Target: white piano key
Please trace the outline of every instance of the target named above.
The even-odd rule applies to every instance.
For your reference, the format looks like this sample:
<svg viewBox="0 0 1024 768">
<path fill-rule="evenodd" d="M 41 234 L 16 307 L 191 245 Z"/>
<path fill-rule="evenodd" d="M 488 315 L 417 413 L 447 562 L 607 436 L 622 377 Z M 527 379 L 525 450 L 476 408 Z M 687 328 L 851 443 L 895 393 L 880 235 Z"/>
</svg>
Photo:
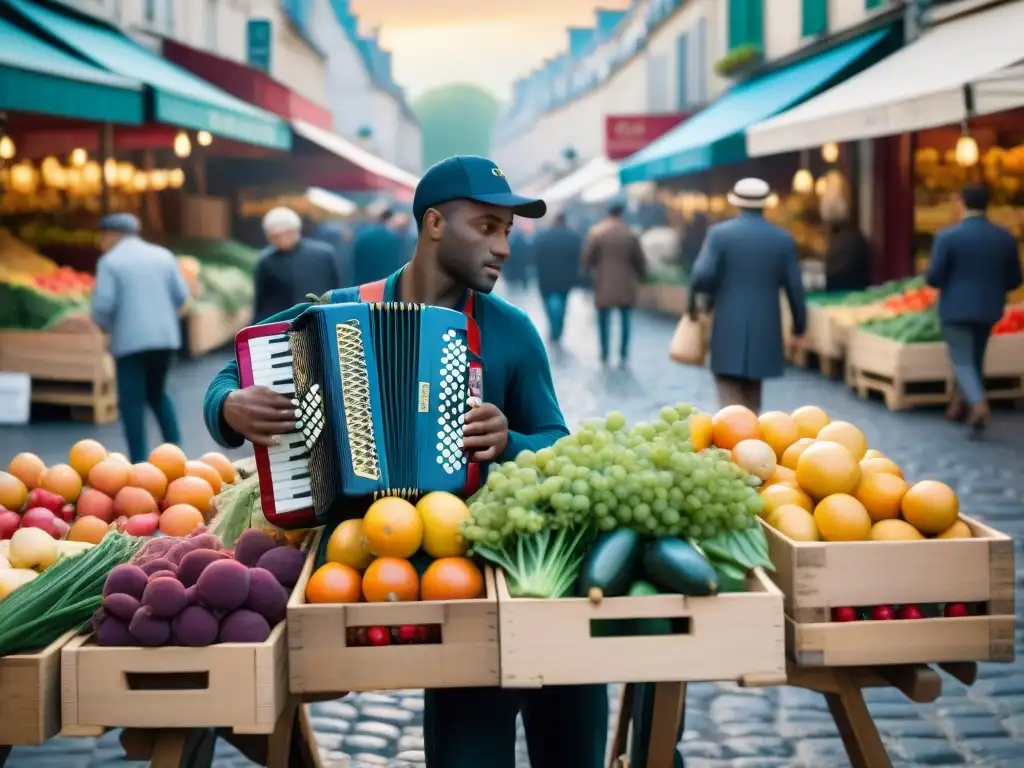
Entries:
<svg viewBox="0 0 1024 768">
<path fill-rule="evenodd" d="M 251 368 L 255 376 L 256 372 L 274 370 L 281 371 L 286 371 L 290 376 L 293 369 L 292 359 L 291 356 L 274 359 L 268 359 L 265 361 L 253 361 Z"/>
<path fill-rule="evenodd" d="M 309 474 L 309 465 L 308 458 L 300 457 L 289 461 L 271 464 L 271 475 L 277 477 L 290 477 L 296 475 L 305 474 Z"/>
<path fill-rule="evenodd" d="M 304 479 L 276 482 L 272 484 L 274 499 L 286 498 L 292 498 L 301 493 L 309 490 L 311 486 L 309 478 Z"/>
<path fill-rule="evenodd" d="M 288 345 L 288 338 L 286 334 L 276 334 L 273 335 L 248 339 L 248 345 L 250 349 L 258 349 L 283 344 Z"/>
<path fill-rule="evenodd" d="M 275 392 L 282 394 L 294 394 L 295 392 L 294 382 L 284 384 L 271 384 L 268 388 Z"/>
<path fill-rule="evenodd" d="M 275 501 L 275 506 L 277 514 L 288 513 L 307 508 L 311 506 L 311 496 L 305 496 L 292 499 L 283 499 L 280 501 Z"/>
<path fill-rule="evenodd" d="M 280 443 L 267 449 L 270 462 L 272 465 L 279 462 L 287 462 L 293 459 L 303 458 L 308 460 L 309 452 L 304 442 L 300 442 L 296 445 L 293 440 L 287 440 L 281 439 Z"/>
</svg>

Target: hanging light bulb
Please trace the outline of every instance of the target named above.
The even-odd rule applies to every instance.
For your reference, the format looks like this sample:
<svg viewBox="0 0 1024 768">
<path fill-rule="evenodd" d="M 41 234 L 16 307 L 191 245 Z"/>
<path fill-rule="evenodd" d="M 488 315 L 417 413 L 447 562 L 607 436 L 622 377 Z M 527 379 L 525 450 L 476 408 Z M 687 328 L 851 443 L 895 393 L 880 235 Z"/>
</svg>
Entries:
<svg viewBox="0 0 1024 768">
<path fill-rule="evenodd" d="M 181 131 L 174 137 L 173 149 L 176 156 L 180 158 L 187 158 L 191 153 L 191 142 L 186 131 Z"/>
<path fill-rule="evenodd" d="M 817 179 L 814 183 L 814 192 L 819 197 L 823 197 L 829 189 L 829 183 L 827 177 L 823 176 Z"/>
<path fill-rule="evenodd" d="M 10 160 L 16 155 L 16 147 L 13 139 L 6 135 L 2 135 L 0 138 L 0 159 L 5 160 Z"/>
<path fill-rule="evenodd" d="M 104 163 L 103 168 L 103 177 L 107 186 L 113 186 L 116 184 L 118 176 L 118 166 L 116 161 L 112 158 L 108 158 Z"/>
<path fill-rule="evenodd" d="M 9 181 L 11 189 L 20 194 L 26 195 L 31 194 L 36 190 L 38 182 L 38 176 L 35 169 L 30 162 L 24 161 L 11 167 Z"/>
<path fill-rule="evenodd" d="M 800 168 L 794 175 L 792 182 L 792 191 L 798 194 L 808 194 L 813 190 L 814 184 L 814 180 L 810 171 L 805 168 Z"/>
<path fill-rule="evenodd" d="M 777 193 L 773 192 L 772 191 L 766 201 L 766 208 L 772 209 L 778 206 L 779 202 L 779 197 Z"/>
<path fill-rule="evenodd" d="M 132 163 L 125 161 L 117 164 L 117 183 L 119 186 L 126 187 L 130 186 L 134 177 L 135 169 Z"/>
<path fill-rule="evenodd" d="M 964 133 L 958 138 L 955 149 L 955 157 L 957 164 L 964 168 L 971 167 L 977 164 L 979 159 L 979 149 L 976 141 L 971 135 Z"/>
<path fill-rule="evenodd" d="M 836 162 L 839 157 L 839 146 L 834 142 L 827 142 L 821 148 L 821 154 L 824 161 L 831 164 Z"/>
<path fill-rule="evenodd" d="M 197 141 L 200 146 L 206 147 L 211 145 L 213 141 L 213 137 L 211 133 L 207 131 L 199 131 L 197 134 Z"/>
<path fill-rule="evenodd" d="M 158 169 L 149 171 L 149 188 L 155 191 L 160 191 L 164 189 L 168 186 L 168 173 L 166 170 Z"/>
<path fill-rule="evenodd" d="M 94 161 L 89 161 L 83 166 L 82 170 L 83 180 L 90 185 L 97 185 L 102 177 L 102 169 L 98 162 Z"/>
<path fill-rule="evenodd" d="M 85 149 L 81 148 L 74 148 L 70 154 L 69 159 L 71 165 L 78 168 L 83 167 L 88 159 L 88 155 Z"/>
<path fill-rule="evenodd" d="M 132 187 L 136 192 L 145 192 L 149 186 L 149 175 L 144 171 L 140 170 L 135 173 L 133 178 Z"/>
<path fill-rule="evenodd" d="M 168 187 L 175 189 L 180 188 L 183 186 L 185 179 L 185 174 L 183 170 L 179 168 L 168 171 Z"/>
</svg>

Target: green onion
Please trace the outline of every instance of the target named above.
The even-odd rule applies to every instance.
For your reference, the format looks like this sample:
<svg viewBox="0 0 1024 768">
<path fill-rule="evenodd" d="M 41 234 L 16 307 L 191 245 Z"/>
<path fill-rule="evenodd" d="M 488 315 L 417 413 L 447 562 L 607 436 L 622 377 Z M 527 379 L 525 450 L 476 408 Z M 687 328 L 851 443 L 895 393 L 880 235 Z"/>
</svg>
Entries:
<svg viewBox="0 0 1024 768">
<path fill-rule="evenodd" d="M 537 533 L 521 534 L 516 537 L 514 551 L 510 551 L 511 542 L 496 550 L 481 544 L 474 545 L 475 552 L 504 570 L 510 595 L 514 597 L 533 597 L 551 599 L 562 597 L 571 590 L 577 578 L 588 547 L 595 533 L 593 527 L 579 527 L 573 536 L 570 528 L 562 528 L 556 532 L 546 527 Z"/>
</svg>

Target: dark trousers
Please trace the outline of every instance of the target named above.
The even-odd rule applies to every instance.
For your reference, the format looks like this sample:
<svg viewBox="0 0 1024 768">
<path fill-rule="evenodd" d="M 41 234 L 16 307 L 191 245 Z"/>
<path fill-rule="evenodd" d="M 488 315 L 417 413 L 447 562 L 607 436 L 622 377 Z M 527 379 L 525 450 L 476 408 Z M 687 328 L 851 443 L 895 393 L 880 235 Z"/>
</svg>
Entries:
<svg viewBox="0 0 1024 768">
<path fill-rule="evenodd" d="M 611 317 L 614 312 L 618 313 L 620 320 L 620 354 L 621 360 L 625 361 L 628 357 L 630 337 L 630 330 L 631 308 L 626 306 L 611 308 L 598 308 L 597 313 L 601 358 L 602 362 L 607 362 L 609 358 L 611 341 Z"/>
<path fill-rule="evenodd" d="M 515 768 L 516 715 L 521 712 L 527 739 L 531 768 L 603 768 L 610 720 L 606 685 L 581 685 L 577 686 L 554 686 L 533 690 L 519 690 L 494 688 L 426 690 L 424 729 L 427 768 Z"/>
<path fill-rule="evenodd" d="M 725 407 L 731 405 L 743 405 L 756 413 L 760 413 L 762 394 L 762 381 L 757 379 L 751 379 L 715 374 L 715 381 L 720 407 Z"/>
<path fill-rule="evenodd" d="M 563 333 L 568 297 L 568 292 L 544 292 L 542 296 L 545 310 L 549 324 L 550 338 L 555 341 L 559 341 Z"/>
<path fill-rule="evenodd" d="M 655 684 L 635 684 L 632 716 L 631 721 L 632 728 L 631 743 L 629 752 L 630 766 L 642 767 L 648 765 L 648 749 L 654 710 L 654 700 Z M 683 758 L 677 747 L 673 763 L 673 768 L 684 768 Z M 682 741 L 685 724 L 685 716 L 680 721 L 677 731 L 676 744 Z"/>
<path fill-rule="evenodd" d="M 985 397 L 983 367 L 984 359 L 993 324 L 983 323 L 949 323 L 943 325 L 942 332 L 954 372 L 957 388 L 964 401 L 971 407 L 984 401 Z"/>
<path fill-rule="evenodd" d="M 145 418 L 147 405 L 153 410 L 156 416 L 165 442 L 180 444 L 180 433 L 176 411 L 172 402 L 166 391 L 166 381 L 174 350 L 151 350 L 121 357 L 116 360 L 116 374 L 120 415 L 125 434 L 130 459 L 133 463 L 146 461 L 149 452 Z"/>
</svg>

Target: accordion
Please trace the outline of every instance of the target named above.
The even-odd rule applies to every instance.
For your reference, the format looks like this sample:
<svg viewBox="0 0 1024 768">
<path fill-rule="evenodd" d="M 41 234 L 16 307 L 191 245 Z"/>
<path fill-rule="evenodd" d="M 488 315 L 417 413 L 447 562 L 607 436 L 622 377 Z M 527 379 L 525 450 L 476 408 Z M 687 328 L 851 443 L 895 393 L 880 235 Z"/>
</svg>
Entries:
<svg viewBox="0 0 1024 768">
<path fill-rule="evenodd" d="M 326 521 L 360 516 L 370 502 L 383 496 L 398 496 L 413 500 L 430 491 L 446 491 L 465 496 L 479 489 L 479 464 L 469 461 L 462 449 L 463 423 L 472 398 L 482 398 L 482 371 L 478 328 L 473 318 L 455 310 L 407 303 L 348 303 L 311 306 L 293 321 L 245 327 L 234 339 L 241 386 L 263 385 L 294 399 L 299 426 L 294 433 L 280 436 L 278 447 L 254 446 L 263 512 L 269 522 L 283 528 L 309 527 Z"/>
</svg>

